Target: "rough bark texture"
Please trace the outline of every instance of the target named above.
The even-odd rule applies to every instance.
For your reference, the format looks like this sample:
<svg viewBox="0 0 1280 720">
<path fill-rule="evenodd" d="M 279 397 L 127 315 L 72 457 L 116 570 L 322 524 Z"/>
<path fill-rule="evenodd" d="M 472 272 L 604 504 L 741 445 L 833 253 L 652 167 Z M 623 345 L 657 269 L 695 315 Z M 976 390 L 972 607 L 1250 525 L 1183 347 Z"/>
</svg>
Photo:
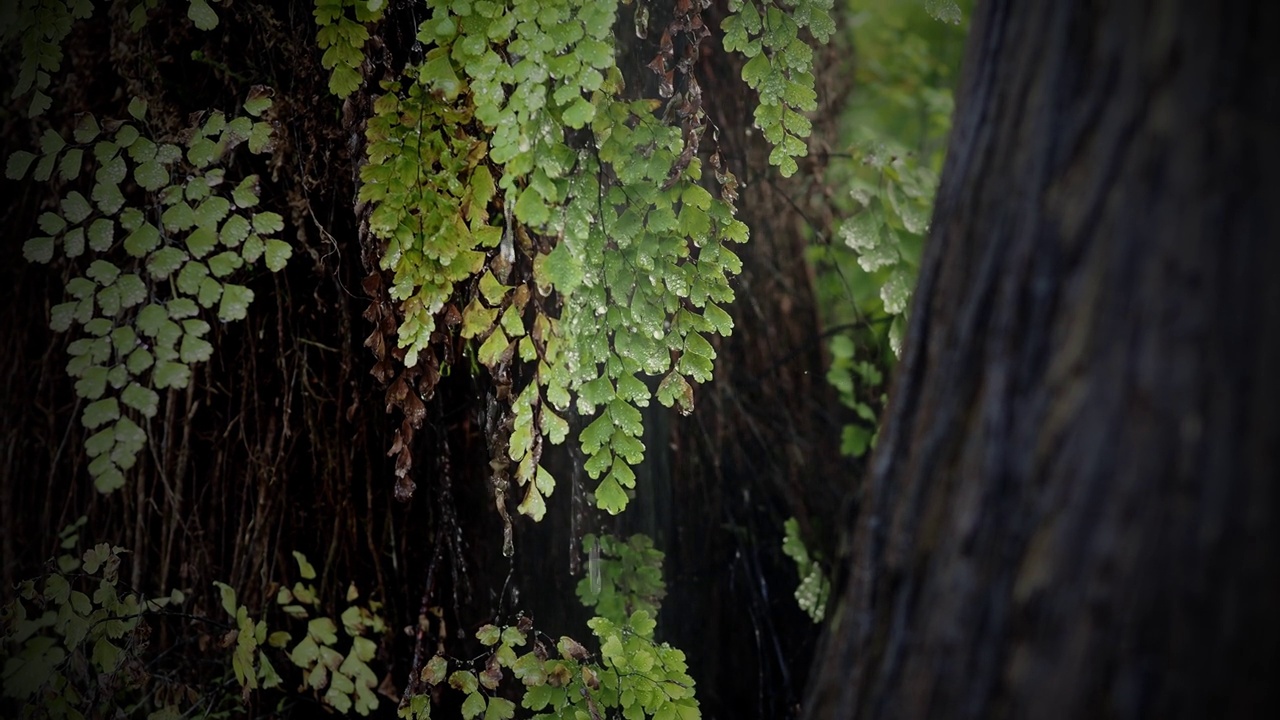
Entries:
<svg viewBox="0 0 1280 720">
<path fill-rule="evenodd" d="M 807 717 L 911 718 L 1260 717 L 1276 713 L 1280 591 L 1276 568 L 1280 334 L 1278 182 L 1280 90 L 1275 72 L 1277 12 L 1261 3 L 1031 3 L 993 0 L 976 11 L 952 143 L 903 360 L 871 471 L 852 508 L 848 574 L 812 684 Z"/>
</svg>

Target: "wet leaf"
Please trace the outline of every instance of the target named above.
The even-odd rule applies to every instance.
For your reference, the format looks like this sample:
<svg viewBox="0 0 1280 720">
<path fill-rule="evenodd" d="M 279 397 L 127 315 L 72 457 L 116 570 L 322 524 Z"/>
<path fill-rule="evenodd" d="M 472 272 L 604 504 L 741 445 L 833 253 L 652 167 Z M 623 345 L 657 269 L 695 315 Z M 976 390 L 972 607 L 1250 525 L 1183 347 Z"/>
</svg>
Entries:
<svg viewBox="0 0 1280 720">
<path fill-rule="evenodd" d="M 247 308 L 254 298 L 253 290 L 240 285 L 228 284 L 223 287 L 222 301 L 218 311 L 220 319 L 228 322 L 243 319 L 247 313 Z"/>
</svg>

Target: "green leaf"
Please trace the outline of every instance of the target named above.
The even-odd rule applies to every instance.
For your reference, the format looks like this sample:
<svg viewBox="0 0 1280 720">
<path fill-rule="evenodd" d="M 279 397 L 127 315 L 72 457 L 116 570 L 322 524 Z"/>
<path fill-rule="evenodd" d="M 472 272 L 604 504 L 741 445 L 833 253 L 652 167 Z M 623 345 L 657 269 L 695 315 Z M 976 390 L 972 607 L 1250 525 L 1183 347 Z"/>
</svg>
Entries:
<svg viewBox="0 0 1280 720">
<path fill-rule="evenodd" d="M 562 443 L 568 433 L 569 427 L 568 422 L 551 410 L 547 405 L 543 405 L 540 411 L 540 428 L 543 434 L 554 444 L 558 444 Z"/>
<path fill-rule="evenodd" d="M 212 356 L 213 348 L 211 344 L 207 341 L 189 334 L 184 334 L 179 353 L 180 360 L 185 363 L 203 362 L 208 360 Z"/>
<path fill-rule="evenodd" d="M 616 515 L 624 509 L 629 502 L 625 492 L 612 475 L 608 475 L 595 490 L 597 506 L 612 515 Z"/>
<path fill-rule="evenodd" d="M 140 226 L 127 236 L 123 244 L 125 251 L 133 257 L 141 258 L 156 248 L 160 243 L 160 233 L 158 228 L 148 222 Z"/>
<path fill-rule="evenodd" d="M 120 399 L 124 404 L 136 410 L 149 418 L 156 414 L 159 400 L 158 394 L 149 388 L 145 388 L 135 382 L 131 382 L 122 393 Z"/>
<path fill-rule="evenodd" d="M 284 268 L 292 254 L 292 248 L 287 242 L 273 238 L 266 240 L 264 257 L 268 269 L 273 272 L 278 272 Z"/>
<path fill-rule="evenodd" d="M 50 328 L 56 331 L 63 332 L 70 328 L 78 302 L 72 301 L 55 305 L 51 310 Z"/>
<path fill-rule="evenodd" d="M 218 241 L 218 235 L 211 226 L 198 226 L 188 234 L 185 243 L 192 256 L 196 258 L 202 258 L 214 249 Z"/>
<path fill-rule="evenodd" d="M 42 156 L 35 169 L 32 175 L 32 179 L 38 182 L 46 182 L 51 178 L 58 158 L 57 154 L 50 154 Z"/>
<path fill-rule="evenodd" d="M 512 287 L 504 285 L 498 281 L 492 272 L 486 271 L 480 280 L 479 287 L 481 294 L 487 303 L 492 306 L 498 306 Z"/>
<path fill-rule="evenodd" d="M 138 164 L 134 170 L 134 178 L 143 189 L 150 191 L 155 191 L 168 185 L 170 179 L 168 169 L 158 161 L 154 160 Z"/>
<path fill-rule="evenodd" d="M 166 210 L 161 216 L 161 220 L 165 229 L 171 233 L 186 230 L 196 224 L 195 213 L 187 202 L 177 202 Z"/>
<path fill-rule="evenodd" d="M 189 298 L 181 297 L 169 300 L 166 304 L 166 310 L 170 318 L 177 320 L 192 317 L 198 314 L 199 310 L 195 302 Z M 208 328 L 207 323 L 201 322 L 203 329 L 195 330 L 188 326 L 185 332 L 191 332 L 198 335 L 202 335 Z"/>
<path fill-rule="evenodd" d="M 515 704 L 507 699 L 495 696 L 489 699 L 487 708 L 484 714 L 484 720 L 509 720 L 515 716 Z M 464 703 L 464 716 L 466 712 Z"/>
<path fill-rule="evenodd" d="M 87 405 L 82 414 L 82 424 L 89 429 L 97 428 L 107 422 L 114 421 L 120 417 L 119 405 L 117 399 L 113 397 L 109 397 L 98 400 Z"/>
<path fill-rule="evenodd" d="M 771 69 L 769 58 L 763 54 L 759 54 L 754 57 L 743 66 L 742 73 L 742 78 L 751 88 L 757 88 L 769 73 Z"/>
<path fill-rule="evenodd" d="M 228 283 L 223 286 L 223 301 L 218 308 L 218 318 L 228 323 L 234 320 L 243 320 L 248 310 L 248 304 L 253 301 L 253 291 L 246 287 Z"/>
<path fill-rule="evenodd" d="M 215 230 L 218 222 L 222 221 L 227 215 L 231 208 L 231 202 L 222 196 L 211 196 L 204 200 L 194 212 L 194 220 L 196 225 Z"/>
<path fill-rule="evenodd" d="M 203 307 L 209 308 L 222 297 L 223 285 L 215 279 L 211 277 L 205 277 L 200 280 L 197 295 L 197 302 Z"/>
<path fill-rule="evenodd" d="M 255 122 L 249 140 L 249 147 L 251 153 L 258 154 L 263 152 L 271 147 L 272 132 L 271 125 L 266 122 Z"/>
<path fill-rule="evenodd" d="M 163 324 L 169 321 L 169 316 L 164 306 L 156 304 L 149 304 L 141 309 L 135 319 L 135 325 L 140 332 L 149 337 L 154 337 L 158 335 Z"/>
<path fill-rule="evenodd" d="M 233 191 L 232 198 L 236 206 L 240 208 L 248 208 L 256 206 L 259 201 L 259 176 L 255 174 L 247 177 L 242 180 Z"/>
<path fill-rule="evenodd" d="M 66 228 L 67 224 L 66 220 L 61 216 L 52 212 L 43 212 L 36 221 L 42 231 L 50 235 L 56 235 L 62 232 Z"/>
<path fill-rule="evenodd" d="M 359 72 L 352 68 L 340 64 L 334 67 L 329 84 L 330 92 L 339 98 L 345 98 L 358 89 L 363 79 Z"/>
<path fill-rule="evenodd" d="M 119 127 L 114 140 L 119 148 L 129 148 L 133 143 L 139 139 L 140 133 L 134 126 L 126 124 Z"/>
<path fill-rule="evenodd" d="M 84 150 L 80 148 L 72 148 L 63 155 L 59 165 L 59 173 L 62 178 L 66 180 L 71 180 L 78 177 L 83 167 L 83 162 Z"/>
<path fill-rule="evenodd" d="M 183 250 L 173 247 L 164 247 L 152 253 L 147 261 L 147 268 L 152 277 L 157 280 L 162 280 L 168 277 L 184 263 L 190 257 Z"/>
<path fill-rule="evenodd" d="M 630 615 L 629 624 L 632 630 L 642 637 L 652 639 L 654 631 L 656 627 L 656 622 L 648 611 L 644 610 L 637 610 Z"/>
<path fill-rule="evenodd" d="M 138 342 L 137 334 L 132 327 L 126 325 L 114 329 L 110 335 L 112 344 L 118 356 L 124 356 L 137 346 Z"/>
<path fill-rule="evenodd" d="M 306 636 L 296 645 L 290 653 L 290 660 L 297 666 L 303 668 L 309 668 L 316 664 L 319 657 L 319 647 L 310 636 Z M 323 681 L 323 668 L 317 668 L 311 675 L 312 680 L 319 679 Z"/>
<path fill-rule="evenodd" d="M 496 191 L 494 180 L 491 172 L 486 165 L 478 165 L 472 173 L 470 180 L 472 211 L 472 216 L 484 217 L 486 209 Z"/>
<path fill-rule="evenodd" d="M 453 65 L 449 58 L 447 48 L 436 48 L 427 53 L 426 60 L 419 72 L 419 82 L 437 89 L 446 101 L 451 102 L 456 98 L 462 88 L 462 84 L 454 70 Z"/>
<path fill-rule="evenodd" d="M 74 258 L 83 254 L 85 245 L 84 238 L 85 235 L 84 228 L 77 227 L 66 234 L 63 239 L 64 245 L 64 250 L 68 258 Z"/>
<path fill-rule="evenodd" d="M 120 188 L 114 184 L 101 182 L 94 185 L 91 197 L 103 215 L 115 215 L 124 205 L 124 196 L 120 192 Z"/>
<path fill-rule="evenodd" d="M 80 192 L 72 191 L 61 201 L 60 206 L 64 217 L 69 224 L 78 224 L 88 217 L 92 210 L 91 206 L 86 198 Z"/>
<path fill-rule="evenodd" d="M 269 87 L 261 85 L 255 85 L 250 91 L 243 108 L 248 114 L 254 117 L 259 117 L 264 112 L 272 106 L 272 95 L 273 91 Z"/>
<path fill-rule="evenodd" d="M 219 589 L 220 594 L 221 606 L 228 615 L 234 618 L 236 616 L 238 604 L 236 590 L 229 585 L 220 581 L 216 581 L 212 584 Z"/>
<path fill-rule="evenodd" d="M 19 180 L 24 177 L 31 164 L 35 160 L 36 155 L 30 152 L 24 151 L 16 151 L 9 156 L 7 161 L 5 175 L 8 179 L 15 180 Z"/>
<path fill-rule="evenodd" d="M 140 121 L 144 120 L 146 115 L 148 104 L 145 99 L 137 97 L 133 97 L 128 106 L 128 111 L 131 116 Z"/>
<path fill-rule="evenodd" d="M 213 30 L 218 24 L 218 17 L 215 12 L 205 0 L 190 0 L 187 13 L 188 17 L 196 27 L 202 30 Z"/>
<path fill-rule="evenodd" d="M 155 363 L 153 374 L 153 387 L 157 389 L 171 388 L 176 389 L 183 389 L 187 386 L 190 376 L 189 366 L 183 363 L 165 360 Z"/>
<path fill-rule="evenodd" d="M 546 257 L 543 267 L 547 280 L 563 295 L 570 295 L 583 280 L 583 271 L 580 263 L 571 255 L 564 242 L 560 242 Z"/>
<path fill-rule="evenodd" d="M 46 129 L 42 135 L 40 141 L 40 148 L 42 153 L 46 155 L 53 155 L 58 153 L 66 147 L 66 142 L 59 133 L 52 129 Z M 86 115 L 91 122 L 93 122 L 96 129 L 96 123 L 90 115 Z M 89 142 L 87 141 L 80 141 L 77 135 L 77 142 Z"/>
<path fill-rule="evenodd" d="M 142 225 L 145 221 L 145 216 L 138 208 L 130 207 L 125 209 L 120 214 L 119 220 L 121 227 L 128 231 L 134 230 Z"/>
<path fill-rule="evenodd" d="M 464 338 L 468 339 L 482 335 L 492 328 L 499 310 L 486 308 L 476 297 L 463 311 L 463 320 L 460 335 Z"/>
<path fill-rule="evenodd" d="M 233 251 L 225 251 L 209 258 L 207 262 L 210 270 L 213 275 L 220 278 L 225 277 L 229 275 L 243 265 L 243 261 L 240 255 Z"/>
<path fill-rule="evenodd" d="M 84 446 L 86 452 L 89 457 L 93 458 L 110 453 L 115 444 L 115 431 L 114 426 L 103 429 L 86 439 Z"/>
<path fill-rule="evenodd" d="M 496 327 L 493 332 L 478 350 L 477 356 L 481 363 L 492 368 L 502 361 L 504 355 L 510 346 L 510 341 L 501 327 Z"/>
<path fill-rule="evenodd" d="M 30 262 L 41 263 L 49 263 L 53 257 L 54 243 L 53 237 L 36 237 L 26 241 L 23 246 L 23 255 L 26 260 Z"/>
<path fill-rule="evenodd" d="M 95 281 L 100 285 L 105 286 L 111 285 L 119 274 L 119 269 L 113 264 L 104 260 L 95 260 L 90 265 L 86 272 L 86 277 Z"/>
<path fill-rule="evenodd" d="M 118 277 L 113 284 L 114 288 L 118 291 L 121 308 L 128 308 L 138 304 L 146 298 L 148 293 L 147 289 L 141 278 L 133 273 L 127 273 Z"/>
<path fill-rule="evenodd" d="M 308 580 L 315 579 L 317 576 L 315 569 L 309 562 L 305 555 L 295 550 L 292 554 L 299 568 L 299 572 L 301 577 Z"/>
<path fill-rule="evenodd" d="M 491 624 L 487 624 L 480 627 L 475 634 L 475 636 L 483 646 L 492 646 L 497 644 L 501 638 L 501 630 L 496 626 Z"/>
<path fill-rule="evenodd" d="M 893 269 L 889 277 L 881 288 L 881 296 L 886 313 L 899 315 L 905 312 L 911 297 L 914 280 L 913 273 L 902 264 Z"/>
<path fill-rule="evenodd" d="M 89 225 L 87 233 L 89 248 L 97 252 L 103 252 L 109 249 L 114 239 L 114 224 L 110 219 L 104 218 L 99 218 Z"/>
<path fill-rule="evenodd" d="M 485 711 L 485 697 L 478 692 L 470 692 L 462 704 L 461 711 L 462 720 L 470 720 L 479 716 Z"/>
<path fill-rule="evenodd" d="M 421 673 L 421 680 L 431 685 L 435 685 L 441 682 L 445 677 L 447 671 L 448 663 L 446 659 L 439 655 L 434 655 L 426 664 Z"/>
<path fill-rule="evenodd" d="M 451 687 L 465 694 L 474 693 L 478 687 L 478 680 L 473 672 L 460 670 L 452 673 L 449 677 L 449 683 Z"/>
<path fill-rule="evenodd" d="M 534 227 L 540 227 L 550 219 L 550 211 L 539 193 L 532 187 L 527 187 L 521 192 L 514 209 L 516 217 L 524 224 Z"/>
<path fill-rule="evenodd" d="M 546 514 L 546 506 L 543 496 L 534 483 L 530 483 L 526 489 L 525 496 L 521 502 L 517 507 L 518 512 L 529 517 L 535 522 L 540 522 Z"/>
<path fill-rule="evenodd" d="M 94 141 L 98 136 L 100 132 L 100 128 L 94 116 L 88 113 L 85 113 L 78 116 L 75 130 L 73 132 L 73 136 L 76 142 L 80 144 L 87 144 Z"/>
<path fill-rule="evenodd" d="M 595 106 L 579 95 L 562 110 L 562 120 L 567 127 L 577 129 L 584 127 L 595 118 Z"/>
<path fill-rule="evenodd" d="M 236 214 L 230 216 L 223 224 L 219 236 L 223 244 L 233 248 L 239 245 L 250 234 L 250 223 L 244 216 Z M 246 257 L 246 262 L 255 262 L 256 258 L 251 259 Z"/>
<path fill-rule="evenodd" d="M 954 0 L 926 0 L 925 4 L 925 8 L 928 13 L 939 21 L 957 25 L 961 23 L 963 19 L 962 13 Z"/>
<path fill-rule="evenodd" d="M 187 158 L 190 163 L 198 168 L 204 168 L 214 163 L 221 151 L 219 144 L 206 137 L 198 137 L 191 144 L 187 152 Z"/>
<path fill-rule="evenodd" d="M 327 617 L 312 618 L 308 623 L 308 635 L 315 639 L 319 643 L 332 646 L 337 643 L 337 627 L 334 621 Z"/>
<path fill-rule="evenodd" d="M 81 377 L 75 384 L 75 392 L 81 397 L 91 400 L 96 400 L 101 397 L 105 390 L 108 372 L 107 368 L 100 366 L 92 366 L 85 370 Z"/>
<path fill-rule="evenodd" d="M 273 234 L 283 229 L 283 220 L 282 216 L 274 212 L 262 212 L 254 215 L 252 223 L 254 231 L 260 235 L 268 235 Z"/>
<path fill-rule="evenodd" d="M 254 263 L 261 257 L 265 250 L 265 246 L 261 238 L 257 234 L 253 234 L 243 241 L 243 245 L 240 250 L 242 258 L 248 263 Z"/>
</svg>

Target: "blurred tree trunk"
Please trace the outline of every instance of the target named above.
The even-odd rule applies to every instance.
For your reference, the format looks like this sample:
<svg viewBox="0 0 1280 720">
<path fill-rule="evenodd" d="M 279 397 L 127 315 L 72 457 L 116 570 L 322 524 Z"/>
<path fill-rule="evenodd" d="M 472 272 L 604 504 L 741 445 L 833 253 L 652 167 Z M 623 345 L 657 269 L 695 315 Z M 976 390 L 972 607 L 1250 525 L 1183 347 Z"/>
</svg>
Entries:
<svg viewBox="0 0 1280 720">
<path fill-rule="evenodd" d="M 1261 3 L 1026 3 L 992 0 L 976 11 L 948 160 L 903 358 L 869 477 L 855 491 L 843 589 L 809 689 L 808 718 L 906 718 L 1262 717 L 1276 712 L 1280 650 L 1276 515 L 1280 472 L 1280 315 L 1279 182 L 1280 76 L 1275 75 L 1277 9 Z"/>
</svg>

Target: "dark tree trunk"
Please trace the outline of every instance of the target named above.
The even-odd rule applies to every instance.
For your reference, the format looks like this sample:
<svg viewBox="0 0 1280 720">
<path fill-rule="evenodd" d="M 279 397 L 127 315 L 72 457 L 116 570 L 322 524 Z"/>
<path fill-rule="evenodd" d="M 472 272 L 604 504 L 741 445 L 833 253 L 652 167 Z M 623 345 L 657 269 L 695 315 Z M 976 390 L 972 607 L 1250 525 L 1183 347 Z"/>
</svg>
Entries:
<svg viewBox="0 0 1280 720">
<path fill-rule="evenodd" d="M 1280 264 L 1280 141 L 1275 8 L 1260 2 L 1030 3 L 995 0 L 982 4 L 975 17 L 954 132 L 903 360 L 869 476 L 856 492 L 845 581 L 810 689 L 808 717 L 1099 718 L 1276 716 L 1280 636 L 1275 482 L 1280 475 L 1279 286 L 1272 275 Z"/>
</svg>

